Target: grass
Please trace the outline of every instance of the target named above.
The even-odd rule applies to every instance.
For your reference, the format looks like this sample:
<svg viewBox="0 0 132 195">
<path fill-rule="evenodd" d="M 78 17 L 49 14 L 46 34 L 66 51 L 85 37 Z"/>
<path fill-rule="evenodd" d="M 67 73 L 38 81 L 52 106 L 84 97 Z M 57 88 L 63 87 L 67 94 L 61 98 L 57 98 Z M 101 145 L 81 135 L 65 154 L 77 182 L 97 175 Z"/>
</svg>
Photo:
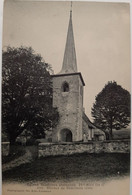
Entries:
<svg viewBox="0 0 132 195">
<path fill-rule="evenodd" d="M 126 128 L 128 129 L 114 130 L 113 131 L 113 138 L 119 140 L 126 139 L 130 139 L 130 135 L 131 131 L 130 133 L 130 128 Z"/>
<path fill-rule="evenodd" d="M 78 179 L 80 180 L 84 179 L 86 180 L 111 178 L 114 177 L 122 177 L 128 175 L 129 175 L 130 169 L 130 155 L 128 154 L 115 153 L 107 154 L 103 154 L 78 154 L 70 156 L 46 157 L 47 158 L 37 159 L 35 160 L 31 163 L 25 164 L 11 170 L 3 173 L 3 181 L 6 181 L 10 182 L 14 181 L 19 182 L 32 182 L 47 181 L 45 182 L 52 181 L 66 181 Z"/>
</svg>

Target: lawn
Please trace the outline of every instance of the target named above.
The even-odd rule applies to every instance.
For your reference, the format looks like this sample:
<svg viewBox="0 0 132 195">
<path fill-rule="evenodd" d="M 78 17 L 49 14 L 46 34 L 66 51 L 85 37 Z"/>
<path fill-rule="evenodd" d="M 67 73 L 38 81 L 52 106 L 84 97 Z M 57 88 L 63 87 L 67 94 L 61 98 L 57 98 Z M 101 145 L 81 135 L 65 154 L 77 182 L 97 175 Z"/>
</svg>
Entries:
<svg viewBox="0 0 132 195">
<path fill-rule="evenodd" d="M 129 128 L 124 129 L 126 128 L 119 130 L 113 130 L 113 139 L 118 140 L 126 139 L 130 139 L 131 129 Z"/>
<path fill-rule="evenodd" d="M 115 153 L 111 154 L 88 154 L 84 153 L 86 154 L 78 154 L 70 156 L 64 156 L 48 157 L 40 159 L 35 159 L 32 163 L 24 164 L 20 166 L 9 171 L 4 172 L 3 175 L 3 181 L 7 181 L 10 182 L 14 181 L 19 182 L 27 182 L 50 181 L 50 182 L 57 181 L 69 181 L 77 179 L 80 180 L 90 180 L 111 179 L 117 177 L 121 177 L 129 175 L 130 169 L 130 155 L 128 154 Z"/>
</svg>

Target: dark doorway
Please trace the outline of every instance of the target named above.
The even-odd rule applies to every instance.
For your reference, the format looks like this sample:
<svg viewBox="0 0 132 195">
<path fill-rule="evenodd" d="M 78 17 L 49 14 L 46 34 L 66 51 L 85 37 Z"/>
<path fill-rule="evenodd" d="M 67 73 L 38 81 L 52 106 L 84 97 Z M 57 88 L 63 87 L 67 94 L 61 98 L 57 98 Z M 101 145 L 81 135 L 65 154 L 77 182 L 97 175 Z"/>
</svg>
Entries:
<svg viewBox="0 0 132 195">
<path fill-rule="evenodd" d="M 60 133 L 60 141 L 65 142 L 72 142 L 72 132 L 68 129 L 62 129 Z"/>
</svg>

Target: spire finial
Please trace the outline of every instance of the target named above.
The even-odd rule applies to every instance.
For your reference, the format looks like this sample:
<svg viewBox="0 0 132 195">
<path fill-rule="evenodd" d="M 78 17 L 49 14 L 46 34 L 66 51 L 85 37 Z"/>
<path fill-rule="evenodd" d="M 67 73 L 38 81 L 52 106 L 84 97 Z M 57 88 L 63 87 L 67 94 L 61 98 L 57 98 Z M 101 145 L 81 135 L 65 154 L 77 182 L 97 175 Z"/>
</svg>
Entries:
<svg viewBox="0 0 132 195">
<path fill-rule="evenodd" d="M 70 13 L 70 18 L 72 18 L 72 2 L 71 0 L 71 4 Z"/>
<path fill-rule="evenodd" d="M 71 3 L 71 10 L 70 10 L 72 13 L 72 0 Z"/>
</svg>

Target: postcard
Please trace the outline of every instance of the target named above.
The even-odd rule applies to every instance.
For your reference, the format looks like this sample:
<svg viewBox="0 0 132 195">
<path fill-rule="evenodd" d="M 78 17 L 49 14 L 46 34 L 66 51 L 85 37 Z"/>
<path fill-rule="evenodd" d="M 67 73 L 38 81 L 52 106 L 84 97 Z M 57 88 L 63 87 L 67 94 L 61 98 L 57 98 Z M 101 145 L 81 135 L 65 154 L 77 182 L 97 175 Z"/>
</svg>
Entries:
<svg viewBox="0 0 132 195">
<path fill-rule="evenodd" d="M 56 195 L 60 194 L 67 195 L 71 194 L 86 195 L 130 195 L 130 139 L 131 129 L 130 104 L 131 100 L 130 89 L 131 74 L 130 59 L 130 3 L 122 2 L 60 1 L 49 1 L 5 0 L 3 14 L 2 70 L 2 167 L 2 195 L 39 195 L 44 194 Z"/>
</svg>

